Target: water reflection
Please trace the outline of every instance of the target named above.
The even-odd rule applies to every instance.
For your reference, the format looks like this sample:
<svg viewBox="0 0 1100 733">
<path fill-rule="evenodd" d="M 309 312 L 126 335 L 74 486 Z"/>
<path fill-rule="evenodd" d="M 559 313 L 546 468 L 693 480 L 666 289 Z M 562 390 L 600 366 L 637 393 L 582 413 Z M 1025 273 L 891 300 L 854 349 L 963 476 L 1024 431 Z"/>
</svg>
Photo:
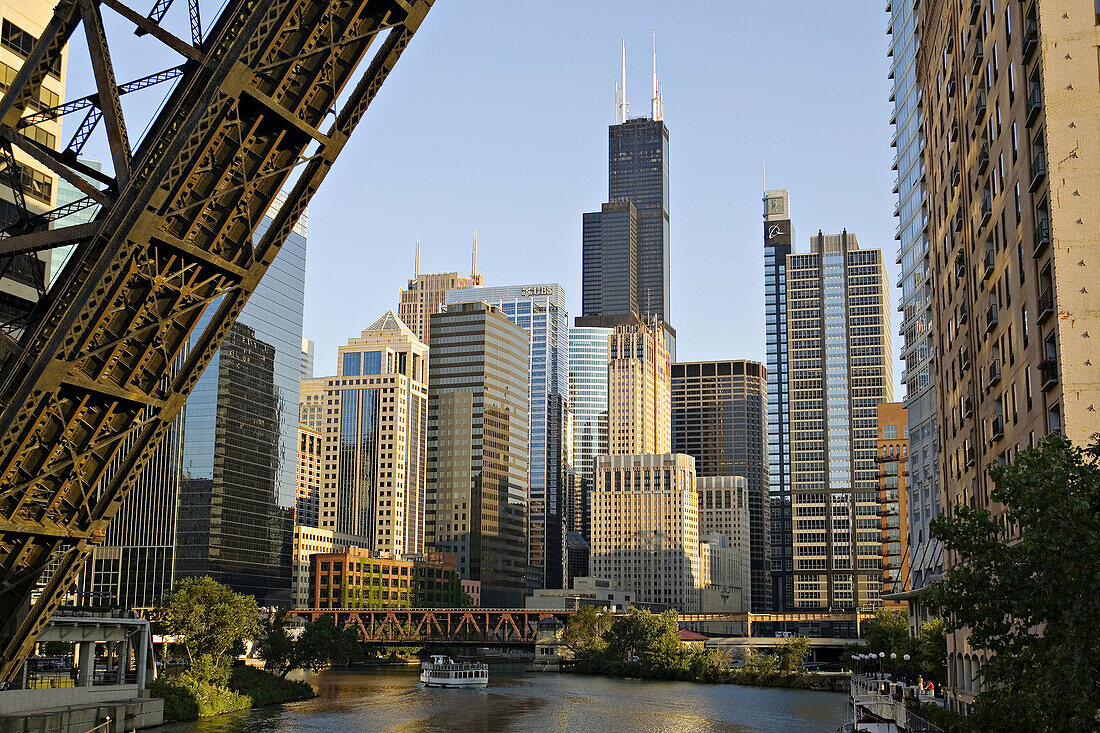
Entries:
<svg viewBox="0 0 1100 733">
<path fill-rule="evenodd" d="M 477 690 L 426 689 L 419 686 L 415 670 L 374 670 L 358 672 L 329 672 L 307 676 L 320 694 L 316 700 L 204 720 L 197 723 L 162 727 L 156 733 L 289 733 L 383 731 L 394 733 L 512 731 L 521 732 L 629 731 L 633 733 L 740 733 L 744 732 L 805 733 L 836 730 L 845 717 L 846 698 L 843 694 L 756 688 L 619 680 L 571 675 L 527 674 L 519 668 L 493 668 L 489 688 Z"/>
</svg>

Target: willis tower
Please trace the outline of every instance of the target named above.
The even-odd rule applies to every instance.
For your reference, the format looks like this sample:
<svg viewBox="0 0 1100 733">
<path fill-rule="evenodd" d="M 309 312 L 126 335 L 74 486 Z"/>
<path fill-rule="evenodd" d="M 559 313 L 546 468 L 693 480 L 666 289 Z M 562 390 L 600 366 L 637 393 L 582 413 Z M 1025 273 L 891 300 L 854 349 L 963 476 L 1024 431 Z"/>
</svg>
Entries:
<svg viewBox="0 0 1100 733">
<path fill-rule="evenodd" d="M 624 42 L 618 103 L 619 122 L 609 127 L 609 199 L 598 212 L 584 214 L 582 257 L 582 317 L 577 320 L 577 326 L 610 326 L 640 318 L 647 320 L 655 318 L 663 323 L 671 357 L 675 361 L 675 332 L 668 323 L 670 318 L 670 264 L 668 190 L 668 154 L 669 132 L 663 121 L 662 96 L 657 78 L 655 51 L 653 57 L 653 83 L 651 116 L 628 119 L 625 86 L 625 46 Z"/>
</svg>

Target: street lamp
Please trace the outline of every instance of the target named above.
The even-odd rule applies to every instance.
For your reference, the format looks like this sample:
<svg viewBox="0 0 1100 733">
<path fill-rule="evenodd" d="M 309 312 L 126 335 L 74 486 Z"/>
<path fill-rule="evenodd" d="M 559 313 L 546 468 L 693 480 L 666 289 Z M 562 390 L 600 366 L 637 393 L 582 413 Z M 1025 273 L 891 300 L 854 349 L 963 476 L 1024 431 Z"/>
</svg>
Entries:
<svg viewBox="0 0 1100 733">
<path fill-rule="evenodd" d="M 884 662 L 885 656 L 885 652 L 878 652 L 879 664 L 879 675 L 880 679 L 884 678 L 883 669 Z"/>
<path fill-rule="evenodd" d="M 905 663 L 905 675 L 907 684 L 912 684 L 912 674 L 910 664 L 911 656 L 907 653 L 903 655 L 903 659 Z"/>
<path fill-rule="evenodd" d="M 896 664 L 897 656 L 896 652 L 890 652 L 892 674 L 896 677 L 897 675 L 897 668 Z"/>
</svg>

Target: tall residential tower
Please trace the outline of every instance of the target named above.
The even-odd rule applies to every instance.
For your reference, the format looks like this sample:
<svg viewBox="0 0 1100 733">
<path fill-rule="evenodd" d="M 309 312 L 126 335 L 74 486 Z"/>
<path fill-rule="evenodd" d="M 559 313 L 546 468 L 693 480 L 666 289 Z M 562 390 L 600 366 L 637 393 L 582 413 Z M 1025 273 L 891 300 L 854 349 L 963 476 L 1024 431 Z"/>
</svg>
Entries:
<svg viewBox="0 0 1100 733">
<path fill-rule="evenodd" d="M 1100 430 L 1100 366 L 1093 340 L 1100 331 L 1100 291 L 1094 271 L 1100 232 L 1100 165 L 1100 104 L 1096 89 L 1100 27 L 1093 3 L 1059 0 L 958 3 L 932 0 L 919 4 L 917 76 L 924 102 L 925 184 L 928 192 L 930 259 L 937 287 L 933 319 L 936 343 L 935 375 L 940 452 L 939 470 L 945 511 L 961 502 L 1003 516 L 1004 508 L 991 498 L 993 483 L 985 469 L 991 462 L 1012 462 L 1017 452 L 1055 431 L 1083 446 Z M 969 648 L 965 629 L 948 636 L 948 683 L 953 704 L 966 707 L 980 689 L 983 652 Z M 945 570 L 956 560 L 945 552 Z"/>
<path fill-rule="evenodd" d="M 934 373 L 935 338 L 932 325 L 933 289 L 927 224 L 927 202 L 924 185 L 924 108 L 916 75 L 918 48 L 917 25 L 917 0 L 893 0 L 889 7 L 894 110 L 893 114 L 897 205 L 900 274 L 901 356 L 904 366 L 905 406 L 909 421 L 908 500 L 907 513 L 910 579 L 908 585 L 917 590 L 937 579 L 942 574 L 942 548 L 938 540 L 931 537 L 929 523 L 940 511 L 940 488 L 937 468 L 939 440 L 936 424 L 936 401 Z M 913 598 L 910 608 L 917 609 Z"/>
<path fill-rule="evenodd" d="M 813 236 L 809 253 L 786 256 L 786 325 L 790 396 L 790 460 L 795 606 L 800 609 L 853 608 L 878 600 L 882 584 L 877 447 L 877 404 L 892 399 L 893 377 L 887 278 L 881 250 L 861 250 L 853 233 Z"/>
<path fill-rule="evenodd" d="M 772 609 L 779 611 L 794 608 L 791 485 L 790 460 L 790 436 L 786 318 L 787 314 L 786 277 L 787 257 L 791 254 L 794 237 L 788 191 L 783 190 L 765 191 L 764 202 L 764 260 L 768 431 L 768 484 L 771 504 L 770 519 L 770 552 L 772 595 Z"/>
</svg>

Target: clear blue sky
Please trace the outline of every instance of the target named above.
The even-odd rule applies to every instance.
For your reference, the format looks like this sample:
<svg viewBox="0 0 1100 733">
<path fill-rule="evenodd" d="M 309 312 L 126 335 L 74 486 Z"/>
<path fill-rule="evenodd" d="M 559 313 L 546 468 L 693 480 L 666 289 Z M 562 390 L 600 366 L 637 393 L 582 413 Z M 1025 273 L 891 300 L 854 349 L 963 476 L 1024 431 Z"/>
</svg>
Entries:
<svg viewBox="0 0 1100 733">
<path fill-rule="evenodd" d="M 310 207 L 305 335 L 317 343 L 317 374 L 334 373 L 336 347 L 397 303 L 398 289 L 412 273 L 415 236 L 422 239 L 422 271 L 468 271 L 473 230 L 479 237 L 479 268 L 490 285 L 561 282 L 575 313 L 580 310 L 581 214 L 598 209 L 607 196 L 607 127 L 615 118 L 614 89 L 619 73 L 619 38 L 626 38 L 631 114 L 649 114 L 650 34 L 655 28 L 670 147 L 672 313 L 680 359 L 764 358 L 761 217 L 762 169 L 766 163 L 767 187 L 790 189 L 798 249 L 805 250 L 811 234 L 850 229 L 865 248 L 882 248 L 889 268 L 891 300 L 897 303 L 895 227 L 885 2 L 866 0 L 672 3 L 653 0 L 569 0 L 550 4 L 524 0 L 439 0 Z M 68 94 L 91 91 L 90 74 L 75 43 Z M 152 51 L 116 52 L 116 63 L 143 74 L 133 62 Z M 899 344 L 897 311 L 891 309 L 895 353 Z M 149 101 L 128 100 L 127 114 Z"/>
</svg>

